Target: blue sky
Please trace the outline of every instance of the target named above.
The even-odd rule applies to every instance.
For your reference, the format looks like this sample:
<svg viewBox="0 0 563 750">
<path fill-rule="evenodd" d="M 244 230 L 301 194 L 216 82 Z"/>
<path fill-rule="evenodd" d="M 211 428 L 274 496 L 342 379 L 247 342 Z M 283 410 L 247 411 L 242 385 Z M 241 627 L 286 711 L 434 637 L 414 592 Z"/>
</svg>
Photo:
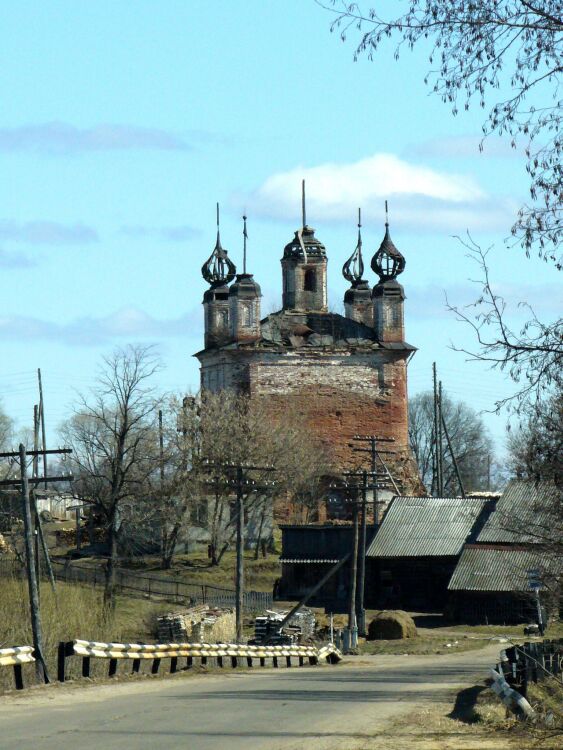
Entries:
<svg viewBox="0 0 563 750">
<path fill-rule="evenodd" d="M 548 318 L 559 307 L 561 296 L 548 266 L 503 243 L 527 187 L 523 160 L 498 139 L 488 142 L 482 155 L 477 148 L 483 112 L 477 109 L 456 117 L 422 84 L 426 67 L 424 49 L 394 62 L 391 49 L 374 62 L 353 60 L 353 43 L 343 44 L 329 30 L 330 16 L 311 0 L 215 0 L 64 1 L 20 0 L 0 8 L 0 219 L 0 399 L 21 428 L 30 424 L 36 398 L 35 371 L 42 367 L 49 433 L 54 440 L 58 423 L 68 415 L 74 391 L 88 388 L 103 353 L 130 341 L 157 342 L 165 365 L 159 386 L 170 391 L 197 390 L 199 372 L 192 354 L 202 346 L 201 298 L 206 287 L 198 271 L 214 245 L 215 201 L 222 203 L 222 242 L 237 263 L 242 253 L 241 213 L 249 216 L 249 267 L 264 289 L 263 313 L 276 309 L 281 299 L 280 253 L 300 222 L 300 178 L 307 179 L 308 219 L 328 248 L 330 306 L 340 312 L 345 285 L 339 269 L 355 246 L 357 205 L 363 206 L 364 248 L 369 259 L 383 238 L 384 200 L 389 199 L 392 237 L 407 259 L 405 274 L 407 339 L 419 349 L 410 367 L 410 393 L 430 387 L 431 363 L 436 359 L 447 391 L 479 410 L 492 408 L 495 398 L 511 391 L 511 383 L 448 348 L 451 343 L 471 348 L 471 334 L 444 309 L 444 290 L 452 300 L 467 304 L 476 294 L 468 280 L 476 272 L 455 236 L 469 229 L 482 246 L 496 245 L 490 256 L 495 287 L 508 298 L 516 324 L 522 315 L 515 304 L 523 299 Z M 506 419 L 486 415 L 486 421 L 500 444 Z"/>
</svg>

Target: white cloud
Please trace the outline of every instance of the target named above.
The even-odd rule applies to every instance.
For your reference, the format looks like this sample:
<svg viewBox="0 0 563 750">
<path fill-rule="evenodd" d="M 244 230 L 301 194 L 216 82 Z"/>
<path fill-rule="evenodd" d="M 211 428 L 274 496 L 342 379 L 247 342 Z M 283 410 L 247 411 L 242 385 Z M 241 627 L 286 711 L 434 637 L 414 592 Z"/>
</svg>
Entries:
<svg viewBox="0 0 563 750">
<path fill-rule="evenodd" d="M 504 232 L 511 226 L 516 204 L 505 198 L 491 198 L 472 176 L 445 172 L 410 163 L 391 154 L 379 153 L 356 162 L 347 164 L 329 163 L 309 168 L 299 167 L 271 176 L 249 196 L 236 196 L 234 200 L 239 205 L 250 205 L 254 214 L 267 218 L 285 220 L 300 213 L 301 180 L 306 179 L 307 201 L 307 217 L 311 224 L 320 221 L 352 223 L 360 206 L 367 221 L 382 221 L 384 200 L 388 199 L 393 223 L 400 223 L 404 228 L 440 230 L 454 232 L 501 228 Z"/>
<path fill-rule="evenodd" d="M 157 238 L 165 241 L 174 242 L 185 242 L 191 240 L 201 235 L 200 230 L 188 225 L 166 226 L 158 227 L 139 225 L 123 225 L 120 230 L 121 234 L 134 239 L 150 239 Z"/>
<path fill-rule="evenodd" d="M 80 128 L 64 122 L 50 122 L 33 125 L 26 125 L 13 128 L 0 128 L 0 151 L 12 152 L 27 151 L 56 155 L 87 152 L 126 150 L 187 150 L 191 145 L 181 136 L 161 129 L 111 123 L 107 123 L 85 128 Z"/>
<path fill-rule="evenodd" d="M 69 225 L 61 224 L 56 222 L 39 220 L 27 222 L 18 222 L 11 220 L 0 220 L 0 240 L 33 244 L 70 245 L 77 244 L 87 244 L 100 241 L 96 229 L 80 223 Z"/>
<path fill-rule="evenodd" d="M 119 310 L 105 317 L 97 318 L 89 316 L 75 319 L 63 324 L 26 316 L 10 316 L 0 317 L 0 339 L 25 340 L 48 340 L 68 345 L 95 346 L 121 339 L 138 340 L 151 340 L 178 336 L 188 338 L 201 335 L 202 322 L 200 308 L 195 308 L 184 315 L 174 319 L 156 319 L 138 308 L 128 307 Z"/>
</svg>

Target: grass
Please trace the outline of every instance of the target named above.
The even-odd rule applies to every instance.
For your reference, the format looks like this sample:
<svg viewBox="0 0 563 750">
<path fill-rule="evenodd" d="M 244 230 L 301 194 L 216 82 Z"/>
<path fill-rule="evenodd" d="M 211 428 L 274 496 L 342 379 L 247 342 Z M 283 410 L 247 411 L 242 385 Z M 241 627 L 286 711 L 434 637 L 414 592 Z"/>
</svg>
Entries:
<svg viewBox="0 0 563 750">
<path fill-rule="evenodd" d="M 177 555 L 170 570 L 163 570 L 160 566 L 160 561 L 158 557 L 146 556 L 135 560 L 130 563 L 122 563 L 122 566 L 136 572 L 151 573 L 159 577 L 167 577 L 182 578 L 191 583 L 213 585 L 233 589 L 235 585 L 235 568 L 236 554 L 235 550 L 229 550 L 223 555 L 220 565 L 212 567 L 205 551 L 198 550 L 188 555 Z M 245 576 L 245 585 L 248 590 L 271 592 L 273 588 L 275 580 L 281 576 L 281 568 L 278 554 L 269 554 L 267 558 L 254 559 L 254 551 L 246 550 L 244 554 Z M 88 561 L 97 564 L 95 560 Z"/>
<path fill-rule="evenodd" d="M 350 748 L 354 750 L 410 750 L 413 746 L 420 750 L 554 750 L 561 746 L 561 732 L 556 728 L 548 729 L 521 722 L 511 715 L 507 716 L 505 706 L 486 685 L 475 685 L 458 692 L 452 692 L 450 702 L 442 701 L 419 709 L 408 715 L 396 718 Z"/>
<path fill-rule="evenodd" d="M 47 582 L 41 586 L 41 612 L 44 652 L 50 676 L 56 676 L 57 643 L 77 638 L 105 641 L 125 641 L 154 640 L 150 627 L 156 613 L 169 610 L 171 606 L 139 599 L 118 597 L 115 615 L 109 622 L 103 615 L 101 590 L 88 586 L 58 583 L 56 598 Z M 11 647 L 32 644 L 27 585 L 23 580 L 14 578 L 2 578 L 0 584 L 0 647 Z M 0 691 L 13 688 L 13 670 L 3 666 L 0 670 Z M 23 666 L 25 685 L 33 684 L 35 678 L 34 664 Z M 80 659 L 69 659 L 70 675 L 76 676 L 80 667 Z M 107 664 L 93 664 L 93 675 L 107 671 Z"/>
<path fill-rule="evenodd" d="M 394 654 L 398 655 L 407 654 L 411 655 L 442 654 L 474 650 L 482 648 L 488 643 L 484 640 L 464 639 L 458 640 L 448 639 L 443 636 L 430 637 L 424 636 L 418 636 L 413 638 L 397 640 L 388 640 L 360 641 L 358 649 L 359 654 Z"/>
<path fill-rule="evenodd" d="M 512 636 L 516 636 L 520 639 L 529 637 L 524 635 L 524 624 L 506 625 L 483 625 L 447 624 L 442 627 L 435 629 L 448 633 L 480 637 L 492 637 L 499 636 L 503 637 Z M 550 639 L 563 637 L 563 621 L 550 622 L 544 637 Z M 432 632 L 435 628 L 425 628 L 422 625 L 421 629 L 425 632 Z"/>
</svg>

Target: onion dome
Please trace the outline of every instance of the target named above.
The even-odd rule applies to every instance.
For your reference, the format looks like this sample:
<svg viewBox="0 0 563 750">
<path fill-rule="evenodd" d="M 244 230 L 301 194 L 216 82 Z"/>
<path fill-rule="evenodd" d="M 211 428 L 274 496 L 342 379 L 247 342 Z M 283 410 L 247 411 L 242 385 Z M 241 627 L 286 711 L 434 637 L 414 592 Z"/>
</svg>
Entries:
<svg viewBox="0 0 563 750">
<path fill-rule="evenodd" d="M 303 258 L 306 262 L 309 257 L 326 258 L 326 249 L 323 243 L 315 237 L 313 228 L 306 225 L 294 233 L 294 239 L 284 247 L 283 259 L 298 259 Z"/>
<path fill-rule="evenodd" d="M 345 263 L 342 270 L 342 273 L 345 279 L 350 282 L 354 289 L 360 285 L 365 285 L 368 283 L 363 280 L 364 266 L 362 255 L 361 220 L 361 209 L 358 209 L 358 240 L 355 250 Z"/>
<path fill-rule="evenodd" d="M 306 263 L 310 256 L 317 258 L 326 258 L 326 248 L 314 235 L 315 230 L 306 224 L 305 189 L 305 179 L 302 182 L 302 228 L 296 231 L 293 240 L 285 246 L 284 250 L 283 259 L 303 259 Z"/>
<path fill-rule="evenodd" d="M 228 284 L 235 278 L 236 272 L 236 266 L 228 257 L 228 253 L 221 245 L 219 225 L 219 204 L 217 204 L 217 236 L 215 248 L 210 256 L 203 265 L 201 271 L 203 278 L 210 284 L 211 288 L 222 286 Z"/>
<path fill-rule="evenodd" d="M 389 229 L 389 223 L 386 219 L 385 225 L 386 229 L 384 238 L 379 248 L 371 260 L 371 268 L 379 277 L 381 283 L 394 279 L 404 271 L 406 262 L 404 257 L 395 246 L 391 239 Z M 388 220 L 387 211 L 387 201 L 386 204 L 386 218 Z"/>
</svg>

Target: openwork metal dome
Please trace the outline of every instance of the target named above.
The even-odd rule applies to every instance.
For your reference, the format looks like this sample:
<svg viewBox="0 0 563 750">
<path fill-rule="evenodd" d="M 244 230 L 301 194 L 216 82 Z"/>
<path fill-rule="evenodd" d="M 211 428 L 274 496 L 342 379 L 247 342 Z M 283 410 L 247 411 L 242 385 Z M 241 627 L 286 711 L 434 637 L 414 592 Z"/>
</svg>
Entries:
<svg viewBox="0 0 563 750">
<path fill-rule="evenodd" d="M 203 265 L 201 271 L 203 278 L 209 283 L 212 288 L 228 284 L 235 278 L 236 272 L 236 266 L 228 257 L 227 250 L 223 249 L 221 244 L 219 226 L 219 206 L 217 203 L 217 236 L 215 248 L 210 256 Z"/>
<path fill-rule="evenodd" d="M 358 240 L 355 250 L 345 263 L 342 269 L 342 273 L 345 279 L 351 283 L 352 287 L 356 287 L 363 282 L 364 264 L 362 256 L 361 220 L 361 211 L 359 208 L 358 213 Z"/>
<path fill-rule="evenodd" d="M 371 263 L 371 267 L 375 273 L 379 276 L 380 282 L 384 282 L 394 279 L 403 272 L 406 264 L 405 258 L 395 246 L 391 239 L 389 231 L 389 225 L 386 221 L 386 229 L 384 238 L 379 248 L 373 257 Z"/>
</svg>

